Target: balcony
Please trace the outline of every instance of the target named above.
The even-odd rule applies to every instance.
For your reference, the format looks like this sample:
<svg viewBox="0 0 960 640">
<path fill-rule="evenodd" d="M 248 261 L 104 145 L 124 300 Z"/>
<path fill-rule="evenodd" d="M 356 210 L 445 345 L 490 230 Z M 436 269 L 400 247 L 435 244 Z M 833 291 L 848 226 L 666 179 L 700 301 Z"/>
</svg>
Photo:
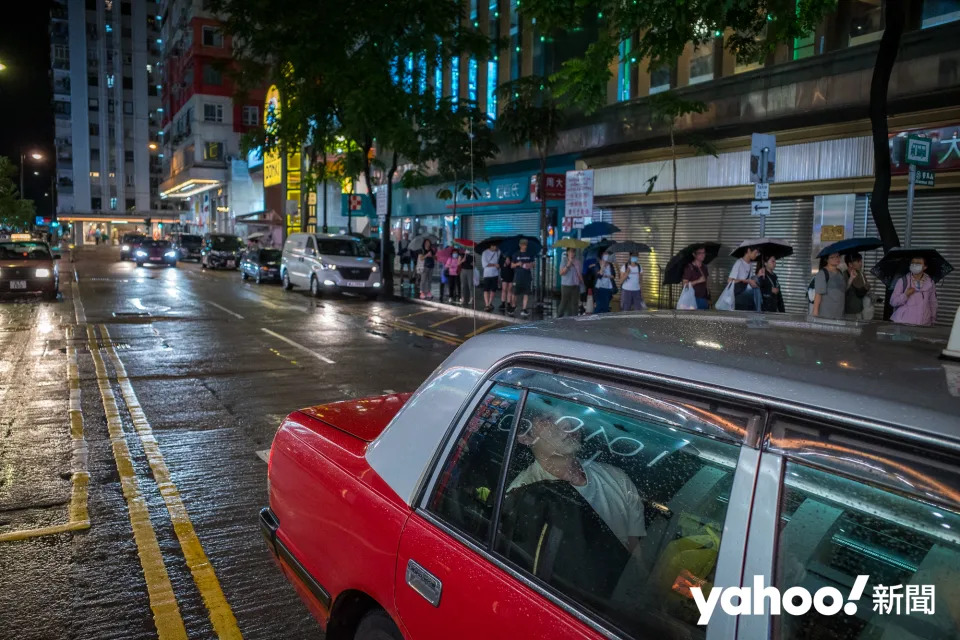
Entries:
<svg viewBox="0 0 960 640">
<path fill-rule="evenodd" d="M 53 91 L 55 94 L 70 95 L 71 83 L 69 77 L 66 77 L 55 80 L 53 84 Z"/>
</svg>

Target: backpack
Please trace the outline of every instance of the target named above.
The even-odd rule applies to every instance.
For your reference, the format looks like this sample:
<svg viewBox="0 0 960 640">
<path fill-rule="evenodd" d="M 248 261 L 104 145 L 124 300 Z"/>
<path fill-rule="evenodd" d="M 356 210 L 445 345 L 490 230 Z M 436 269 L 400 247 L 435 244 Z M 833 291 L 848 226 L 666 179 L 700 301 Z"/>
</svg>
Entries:
<svg viewBox="0 0 960 640">
<path fill-rule="evenodd" d="M 808 286 L 807 294 L 809 302 L 812 303 L 815 301 L 815 297 L 816 293 L 815 288 L 816 274 L 811 280 Z M 822 270 L 825 276 L 825 280 L 828 284 L 829 280 L 829 271 L 825 269 Z"/>
</svg>

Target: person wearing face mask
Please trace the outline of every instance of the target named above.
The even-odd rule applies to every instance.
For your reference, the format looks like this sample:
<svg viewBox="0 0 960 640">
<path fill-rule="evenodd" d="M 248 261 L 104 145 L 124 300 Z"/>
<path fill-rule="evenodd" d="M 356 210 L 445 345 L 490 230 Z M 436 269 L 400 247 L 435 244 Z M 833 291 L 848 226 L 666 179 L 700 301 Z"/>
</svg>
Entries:
<svg viewBox="0 0 960 640">
<path fill-rule="evenodd" d="M 742 257 L 736 261 L 731 269 L 728 279 L 728 283 L 734 283 L 735 305 L 735 310 L 761 311 L 762 305 L 762 297 L 759 289 L 759 285 L 755 277 L 752 264 L 758 257 L 760 253 L 759 249 L 753 248 L 747 248 Z"/>
<path fill-rule="evenodd" d="M 444 265 L 447 272 L 448 297 L 450 303 L 455 304 L 460 303 L 460 271 L 461 267 L 459 251 L 454 249 Z"/>
<path fill-rule="evenodd" d="M 622 268 L 621 275 L 619 281 L 621 292 L 620 307 L 622 311 L 635 311 L 644 310 L 646 307 L 642 297 L 641 282 L 643 270 L 639 262 L 639 256 L 635 253 L 631 253 L 628 261 Z"/>
<path fill-rule="evenodd" d="M 917 256 L 913 258 L 909 268 L 910 272 L 897 280 L 890 302 L 895 309 L 891 317 L 892 321 L 896 323 L 929 326 L 933 325 L 936 319 L 938 303 L 935 284 L 930 276 L 926 274 L 927 266 L 925 258 Z"/>
<path fill-rule="evenodd" d="M 567 248 L 559 270 L 561 283 L 561 299 L 557 316 L 561 317 L 578 315 L 580 286 L 583 282 L 582 269 L 580 262 L 577 258 L 575 249 Z"/>
<path fill-rule="evenodd" d="M 757 265 L 757 279 L 762 299 L 762 312 L 773 312 L 785 313 L 785 309 L 779 281 L 775 272 L 776 262 L 776 258 L 772 256 L 762 256 Z"/>
<path fill-rule="evenodd" d="M 696 299 L 697 309 L 706 310 L 710 309 L 710 295 L 707 284 L 709 277 L 708 267 L 704 263 L 706 256 L 706 248 L 700 247 L 693 252 L 693 260 L 685 268 L 683 272 L 682 281 L 683 286 L 689 285 L 693 287 Z"/>
<path fill-rule="evenodd" d="M 472 250 L 466 249 L 459 257 L 459 264 L 460 282 L 462 302 L 463 307 L 472 305 L 475 296 L 474 273 L 474 256 Z"/>
<path fill-rule="evenodd" d="M 613 255 L 606 251 L 602 256 L 598 268 L 597 280 L 594 289 L 595 313 L 602 313 L 610 311 L 610 304 L 613 296 L 616 292 L 616 282 L 618 278 L 618 272 L 616 264 L 613 260 Z"/>
<path fill-rule="evenodd" d="M 812 314 L 816 317 L 843 319 L 846 301 L 846 293 L 851 281 L 840 271 L 839 266 L 842 259 L 840 253 L 835 253 L 820 259 L 820 268 L 814 280 L 814 288 L 815 292 Z"/>
</svg>

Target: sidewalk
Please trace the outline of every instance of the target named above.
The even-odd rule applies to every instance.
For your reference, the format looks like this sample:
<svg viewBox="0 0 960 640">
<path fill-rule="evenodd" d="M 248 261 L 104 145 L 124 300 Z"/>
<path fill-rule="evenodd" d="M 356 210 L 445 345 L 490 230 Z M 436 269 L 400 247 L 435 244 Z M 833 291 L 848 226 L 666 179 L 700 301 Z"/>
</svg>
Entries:
<svg viewBox="0 0 960 640">
<path fill-rule="evenodd" d="M 408 274 L 404 274 L 401 280 L 400 272 L 394 272 L 395 294 L 400 297 L 414 302 L 437 307 L 450 311 L 483 319 L 504 321 L 516 323 L 537 321 L 556 317 L 556 308 L 559 301 L 551 298 L 544 300 L 543 309 L 538 308 L 535 296 L 531 295 L 528 304 L 529 317 L 521 318 L 519 307 L 512 315 L 501 309 L 502 301 L 500 291 L 496 292 L 493 304 L 495 312 L 488 312 L 484 310 L 484 299 L 481 287 L 476 288 L 476 297 L 467 305 L 450 302 L 446 296 L 447 287 L 443 286 L 443 298 L 441 298 L 441 284 L 438 279 L 434 280 L 431 287 L 432 299 L 419 299 L 419 288 L 412 283 Z"/>
</svg>

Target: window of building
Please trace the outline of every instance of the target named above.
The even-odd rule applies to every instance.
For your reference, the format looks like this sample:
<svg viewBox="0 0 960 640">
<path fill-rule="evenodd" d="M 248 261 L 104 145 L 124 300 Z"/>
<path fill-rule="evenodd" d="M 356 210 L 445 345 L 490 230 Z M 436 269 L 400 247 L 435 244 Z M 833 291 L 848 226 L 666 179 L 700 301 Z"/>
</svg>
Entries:
<svg viewBox="0 0 960 640">
<path fill-rule="evenodd" d="M 478 61 L 474 58 L 470 58 L 468 61 L 468 97 L 467 95 L 468 101 L 472 104 L 476 104 L 478 99 Z"/>
<path fill-rule="evenodd" d="M 90 123 L 89 126 L 89 135 L 92 136 L 99 136 L 99 125 L 96 123 Z"/>
<path fill-rule="evenodd" d="M 94 87 L 98 86 L 98 77 L 95 75 L 88 75 L 88 86 L 90 86 Z"/>
<path fill-rule="evenodd" d="M 115 113 L 115 101 L 112 99 L 108 99 L 108 113 L 112 114 Z M 111 137 L 113 137 L 113 133 L 111 130 Z"/>
<path fill-rule="evenodd" d="M 121 29 L 121 34 L 123 38 L 131 38 L 132 36 L 132 31 L 130 27 L 124 26 Z"/>
<path fill-rule="evenodd" d="M 150 84 L 147 88 L 148 96 L 159 96 L 158 91 L 156 85 L 155 85 Z"/>
<path fill-rule="evenodd" d="M 220 86 L 222 83 L 222 73 L 219 68 L 216 67 L 212 64 L 205 64 L 203 67 L 203 81 L 205 85 Z"/>
<path fill-rule="evenodd" d="M 131 15 L 131 6 L 130 2 L 121 2 L 121 15 L 127 15 L 127 16 Z"/>
<path fill-rule="evenodd" d="M 455 105 L 459 100 L 459 81 L 460 61 L 459 57 L 455 57 L 450 60 L 451 74 L 450 98 Z"/>
<path fill-rule="evenodd" d="M 98 111 L 98 99 L 96 98 L 89 98 L 88 101 L 88 109 L 91 111 Z"/>
<path fill-rule="evenodd" d="M 223 122 L 223 109 L 222 105 L 205 103 L 203 107 L 204 122 Z"/>
<path fill-rule="evenodd" d="M 117 208 L 117 198 L 115 197 L 111 197 L 110 200 L 110 209 L 112 210 L 116 210 Z"/>
<path fill-rule="evenodd" d="M 632 84 L 633 66 L 635 62 L 632 51 L 632 38 L 627 38 L 619 44 L 619 52 L 618 75 L 617 81 L 618 99 L 620 101 L 628 100 L 633 97 L 632 90 Z"/>
<path fill-rule="evenodd" d="M 133 187 L 134 185 L 134 176 L 130 173 L 126 173 L 125 176 L 125 183 L 127 187 Z"/>
<path fill-rule="evenodd" d="M 217 142 L 205 142 L 203 149 L 203 159 L 205 160 L 216 161 L 223 160 L 223 143 Z"/>
<path fill-rule="evenodd" d="M 132 199 L 128 198 L 126 199 L 125 200 L 125 209 L 128 211 L 134 210 L 136 205 L 135 200 L 136 199 Z"/>
<path fill-rule="evenodd" d="M 223 47 L 223 35 L 221 30 L 217 28 L 209 26 L 203 26 L 202 31 L 202 42 L 204 46 L 217 47 Z"/>
<path fill-rule="evenodd" d="M 522 20 L 519 12 L 520 0 L 509 0 L 509 18 L 510 22 L 509 39 L 510 71 L 510 81 L 520 78 L 522 69 Z"/>
<path fill-rule="evenodd" d="M 134 152 L 131 150 L 125 150 L 124 153 L 124 158 L 125 162 L 133 162 L 134 160 Z"/>
<path fill-rule="evenodd" d="M 491 56 L 487 62 L 487 80 L 486 93 L 487 115 L 491 120 L 495 120 L 497 116 L 497 95 L 496 91 L 499 83 L 499 50 L 497 45 L 500 35 L 500 23 L 499 0 L 488 0 L 488 35 L 495 43 L 491 49 Z"/>
<path fill-rule="evenodd" d="M 132 77 L 127 76 L 123 76 L 123 89 L 126 90 L 132 90 L 133 88 Z"/>
<path fill-rule="evenodd" d="M 928 28 L 954 21 L 960 20 L 960 0 L 924 0 L 922 14 L 922 28 Z"/>
<path fill-rule="evenodd" d="M 102 209 L 102 199 L 99 197 L 92 197 L 91 200 L 91 208 L 96 211 Z"/>
<path fill-rule="evenodd" d="M 668 65 L 664 65 L 650 71 L 650 95 L 667 91 L 671 88 L 672 74 L 672 68 Z"/>
<path fill-rule="evenodd" d="M 882 37 L 882 33 L 884 29 L 883 3 L 875 0 L 850 0 L 850 22 L 849 41 L 850 47 L 878 40 Z"/>
<path fill-rule="evenodd" d="M 257 126 L 259 123 L 259 108 L 256 106 L 251 106 L 247 105 L 242 107 L 242 124 L 248 126 Z"/>
<path fill-rule="evenodd" d="M 105 32 L 109 34 L 110 33 L 112 33 L 113 29 L 112 25 L 108 23 L 106 24 L 105 25 Z"/>
<path fill-rule="evenodd" d="M 91 163 L 99 163 L 100 159 L 100 154 L 99 149 L 90 149 L 90 159 Z"/>
<path fill-rule="evenodd" d="M 709 42 L 694 48 L 691 55 L 689 73 L 690 71 L 689 84 L 696 84 L 712 80 L 714 76 L 714 42 Z"/>
<path fill-rule="evenodd" d="M 126 65 L 130 65 L 132 62 L 132 54 L 130 53 L 124 53 L 123 56 L 123 63 Z"/>
<path fill-rule="evenodd" d="M 956 634 L 953 603 L 960 601 L 960 587 L 954 577 L 960 564 L 960 540 L 955 533 L 960 527 L 960 514 L 923 501 L 789 461 L 784 472 L 784 492 L 781 500 L 776 579 L 781 592 L 796 585 L 815 591 L 828 586 L 847 594 L 858 575 L 870 576 L 864 594 L 877 594 L 876 585 L 887 585 L 901 600 L 894 610 L 873 614 L 868 603 L 866 614 L 825 616 L 812 613 L 802 616 L 774 616 L 774 625 L 780 625 L 779 637 L 787 640 L 807 637 L 866 638 L 948 637 Z M 917 597 L 930 596 L 928 611 L 906 609 L 917 604 L 910 596 L 912 590 Z"/>
<path fill-rule="evenodd" d="M 97 0 L 85 0 L 85 6 L 86 10 L 92 11 L 96 11 L 97 7 Z"/>
<path fill-rule="evenodd" d="M 69 58 L 69 47 L 65 45 L 55 45 L 53 48 L 53 59 L 56 61 L 67 61 Z"/>
<path fill-rule="evenodd" d="M 123 108 L 124 114 L 133 115 L 134 111 L 133 104 L 131 101 L 124 101 Z"/>
<path fill-rule="evenodd" d="M 492 121 L 496 119 L 497 115 L 497 94 L 496 94 L 498 82 L 498 62 L 492 59 L 487 61 L 486 113 L 488 118 Z"/>
<path fill-rule="evenodd" d="M 100 175 L 98 171 L 91 171 L 89 174 L 90 178 L 95 179 L 99 179 Z"/>
</svg>

